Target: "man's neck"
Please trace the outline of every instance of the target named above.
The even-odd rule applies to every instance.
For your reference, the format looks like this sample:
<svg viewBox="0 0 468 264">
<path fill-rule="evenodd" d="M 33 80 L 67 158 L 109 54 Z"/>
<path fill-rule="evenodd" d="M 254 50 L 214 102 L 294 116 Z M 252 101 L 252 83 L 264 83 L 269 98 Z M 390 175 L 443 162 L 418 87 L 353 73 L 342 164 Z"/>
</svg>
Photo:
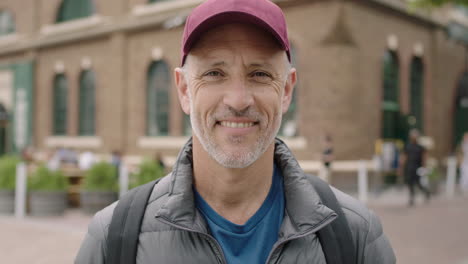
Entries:
<svg viewBox="0 0 468 264">
<path fill-rule="evenodd" d="M 254 215 L 263 203 L 271 187 L 273 170 L 273 165 L 274 143 L 272 143 L 263 155 L 249 167 L 241 169 L 232 169 L 223 167 L 213 159 L 208 154 L 195 136 L 193 138 L 193 156 L 194 184 L 197 191 L 203 198 L 215 211 L 226 219 L 236 224 L 243 224 Z"/>
</svg>

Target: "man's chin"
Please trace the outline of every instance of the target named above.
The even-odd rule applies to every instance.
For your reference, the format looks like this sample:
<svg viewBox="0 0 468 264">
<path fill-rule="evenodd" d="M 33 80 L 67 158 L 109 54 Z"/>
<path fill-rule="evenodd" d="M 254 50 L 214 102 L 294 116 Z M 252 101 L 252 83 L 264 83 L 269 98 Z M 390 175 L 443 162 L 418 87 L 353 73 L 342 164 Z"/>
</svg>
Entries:
<svg viewBox="0 0 468 264">
<path fill-rule="evenodd" d="M 249 148 L 241 148 L 237 147 L 235 148 L 226 148 L 220 149 L 219 153 L 214 153 L 213 158 L 222 166 L 228 168 L 245 168 L 249 166 L 253 163 L 258 159 L 253 151 Z"/>
</svg>

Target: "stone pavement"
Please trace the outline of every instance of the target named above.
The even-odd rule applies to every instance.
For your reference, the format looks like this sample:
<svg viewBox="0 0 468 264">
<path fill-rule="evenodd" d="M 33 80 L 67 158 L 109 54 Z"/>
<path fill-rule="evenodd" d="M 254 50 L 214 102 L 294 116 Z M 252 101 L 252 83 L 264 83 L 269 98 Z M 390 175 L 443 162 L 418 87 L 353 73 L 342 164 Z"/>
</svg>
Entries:
<svg viewBox="0 0 468 264">
<path fill-rule="evenodd" d="M 77 252 L 80 244 L 86 233 L 87 227 L 91 217 L 83 214 L 77 210 L 68 210 L 64 217 L 51 217 L 45 218 L 27 217 L 22 220 L 18 220 L 11 216 L 0 216 L 0 263 L 11 264 L 63 264 L 72 263 Z"/>
<path fill-rule="evenodd" d="M 420 199 L 415 207 L 410 208 L 406 207 L 407 194 L 405 189 L 392 189 L 379 195 L 374 194 L 370 196 L 369 206 L 380 216 L 386 232 L 395 250 L 399 264 L 468 264 L 468 197 L 458 196 L 452 200 L 448 200 L 442 196 L 436 197 L 427 205 Z M 68 211 L 64 217 L 39 218 L 28 217 L 22 220 L 17 220 L 11 216 L 0 216 L 0 263 L 17 264 L 61 264 L 72 263 L 84 236 L 91 217 L 83 214 L 77 209 Z"/>
<path fill-rule="evenodd" d="M 408 192 L 404 189 L 394 189 L 385 193 L 379 197 L 373 197 L 372 201 L 368 204 L 380 218 L 382 222 L 385 232 L 391 242 L 397 256 L 397 263 L 402 264 L 468 264 L 468 196 L 459 195 L 450 200 L 442 195 L 434 198 L 427 204 L 420 193 L 416 205 L 412 207 L 407 207 Z"/>
</svg>

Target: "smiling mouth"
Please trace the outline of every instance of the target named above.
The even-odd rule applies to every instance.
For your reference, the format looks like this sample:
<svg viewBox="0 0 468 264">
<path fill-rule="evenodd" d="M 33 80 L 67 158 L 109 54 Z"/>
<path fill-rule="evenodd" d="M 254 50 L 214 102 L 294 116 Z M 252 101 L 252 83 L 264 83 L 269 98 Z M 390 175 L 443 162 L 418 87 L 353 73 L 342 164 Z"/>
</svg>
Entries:
<svg viewBox="0 0 468 264">
<path fill-rule="evenodd" d="M 219 121 L 216 123 L 224 127 L 235 128 L 248 128 L 253 126 L 259 123 L 260 122 L 235 122 L 223 121 Z"/>
</svg>

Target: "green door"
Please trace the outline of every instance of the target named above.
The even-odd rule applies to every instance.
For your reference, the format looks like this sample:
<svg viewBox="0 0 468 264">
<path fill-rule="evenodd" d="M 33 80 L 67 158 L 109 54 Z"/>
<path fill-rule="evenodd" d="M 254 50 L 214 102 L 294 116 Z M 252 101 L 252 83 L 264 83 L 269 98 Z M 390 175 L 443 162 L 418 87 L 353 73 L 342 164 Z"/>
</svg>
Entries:
<svg viewBox="0 0 468 264">
<path fill-rule="evenodd" d="M 468 131 L 468 72 L 465 72 L 464 76 L 461 79 L 458 85 L 457 90 L 457 94 L 455 102 L 454 128 L 454 146 L 458 146 L 458 145 L 461 140 L 464 133 Z"/>
</svg>

